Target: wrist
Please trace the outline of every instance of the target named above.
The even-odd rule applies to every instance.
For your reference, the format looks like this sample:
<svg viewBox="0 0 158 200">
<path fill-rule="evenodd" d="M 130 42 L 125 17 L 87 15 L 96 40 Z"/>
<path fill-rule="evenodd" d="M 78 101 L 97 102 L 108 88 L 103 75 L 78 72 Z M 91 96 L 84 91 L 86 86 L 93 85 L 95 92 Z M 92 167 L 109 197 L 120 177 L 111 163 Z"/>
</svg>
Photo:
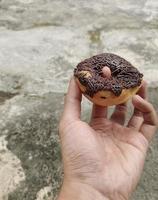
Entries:
<svg viewBox="0 0 158 200">
<path fill-rule="evenodd" d="M 110 199 L 106 197 L 102 194 L 90 186 L 86 184 L 82 183 L 72 182 L 64 182 L 59 195 L 58 200 L 86 200 L 84 199 L 89 200 L 110 200 Z"/>
</svg>

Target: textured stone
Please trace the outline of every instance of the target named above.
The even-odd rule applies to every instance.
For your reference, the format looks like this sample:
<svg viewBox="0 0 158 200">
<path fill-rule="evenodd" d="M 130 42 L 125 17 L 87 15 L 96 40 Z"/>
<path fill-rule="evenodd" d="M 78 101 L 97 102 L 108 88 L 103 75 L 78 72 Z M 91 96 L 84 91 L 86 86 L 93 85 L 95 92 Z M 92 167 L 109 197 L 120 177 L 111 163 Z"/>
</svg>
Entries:
<svg viewBox="0 0 158 200">
<path fill-rule="evenodd" d="M 13 193 L 10 193 L 8 199 L 23 199 L 34 200 L 38 193 L 42 188 L 47 186 L 52 185 L 52 190 L 53 196 L 55 195 L 59 186 L 61 177 L 61 168 L 59 146 L 59 142 L 57 132 L 57 128 L 60 112 L 60 108 L 63 104 L 58 102 L 60 98 L 62 103 L 62 95 L 54 94 L 50 94 L 42 97 L 30 97 L 18 96 L 13 98 L 11 104 L 9 100 L 2 109 L 6 111 L 1 113 L 0 121 L 1 123 L 0 130 L 2 137 L 4 134 L 8 142 L 7 148 L 19 159 L 21 160 L 21 165 L 25 174 L 25 181 L 21 182 L 20 186 L 16 188 Z M 9 179 L 14 180 L 14 177 L 10 176 L 8 172 Z M 6 158 L 7 164 L 12 166 Z M 15 170 L 18 170 L 18 168 L 15 164 Z M 1 180 L 4 176 L 1 173 Z M 10 192 L 8 189 L 8 193 Z"/>
<path fill-rule="evenodd" d="M 10 151 L 7 148 L 7 141 L 5 140 L 5 136 L 1 136 L 0 139 L 0 199 L 8 200 L 8 194 L 13 191 L 21 184 L 19 183 L 25 179 L 25 175 L 21 166 L 20 160 Z"/>
<path fill-rule="evenodd" d="M 42 188 L 37 194 L 37 199 L 35 200 L 52 200 L 53 196 L 52 195 L 52 187 L 50 186 L 49 186 Z"/>
</svg>

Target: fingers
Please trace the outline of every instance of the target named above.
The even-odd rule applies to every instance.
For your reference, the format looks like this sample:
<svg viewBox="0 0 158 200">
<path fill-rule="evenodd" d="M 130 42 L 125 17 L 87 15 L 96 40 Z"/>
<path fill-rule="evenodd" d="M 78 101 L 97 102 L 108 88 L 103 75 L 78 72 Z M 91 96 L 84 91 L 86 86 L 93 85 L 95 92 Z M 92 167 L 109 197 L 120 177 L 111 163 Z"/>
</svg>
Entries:
<svg viewBox="0 0 158 200">
<path fill-rule="evenodd" d="M 133 99 L 133 103 L 135 107 L 143 113 L 144 123 L 145 124 L 153 125 L 153 126 L 157 125 L 157 116 L 156 112 L 153 107 L 152 104 L 151 104 L 139 96 L 137 94 Z"/>
<path fill-rule="evenodd" d="M 107 115 L 107 109 L 108 108 L 97 105 L 93 104 L 92 112 L 91 119 L 92 120 L 96 118 L 105 118 Z"/>
<path fill-rule="evenodd" d="M 67 121 L 69 120 L 74 121 L 72 120 L 80 119 L 81 111 L 81 92 L 74 78 L 71 78 L 69 85 L 67 94 L 65 98 L 64 109 L 63 115 L 62 118 L 67 120 Z"/>
<path fill-rule="evenodd" d="M 93 104 L 91 119 L 92 120 L 96 118 L 105 118 L 107 115 L 107 109 L 108 108 L 97 105 Z M 108 78 L 112 77 L 111 76 L 111 71 L 109 67 L 105 66 L 105 68 L 104 66 L 102 70 L 103 76 L 103 77 Z"/>
<path fill-rule="evenodd" d="M 143 122 L 144 121 L 142 112 L 135 108 L 134 111 L 134 112 L 130 120 L 129 121 L 127 126 L 130 128 L 132 128 L 138 131 L 139 131 L 140 128 Z"/>
<path fill-rule="evenodd" d="M 140 128 L 143 122 L 144 121 L 142 112 L 135 107 L 134 106 L 134 111 L 132 116 L 128 123 L 128 127 L 132 128 L 138 131 Z M 141 87 L 137 93 L 138 95 L 144 99 L 147 99 L 147 84 L 143 79 L 142 84 L 142 86 Z"/>
<path fill-rule="evenodd" d="M 137 94 L 133 99 L 133 103 L 136 109 L 137 108 L 141 113 L 142 111 L 143 118 L 144 120 L 140 127 L 140 132 L 145 136 L 148 141 L 150 141 L 154 134 L 156 130 L 158 123 L 158 118 L 155 110 L 153 106 L 148 102 L 139 96 Z"/>
<path fill-rule="evenodd" d="M 114 111 L 111 117 L 111 120 L 118 123 L 122 125 L 125 123 L 126 114 L 127 110 L 127 104 L 125 103 L 121 104 L 116 106 Z"/>
<path fill-rule="evenodd" d="M 147 82 L 143 80 L 142 83 L 142 84 L 138 92 L 136 93 L 144 99 L 147 99 Z"/>
<path fill-rule="evenodd" d="M 105 68 L 104 66 L 102 70 L 103 74 L 103 77 L 110 78 L 111 76 L 111 72 L 110 68 L 105 66 Z"/>
</svg>

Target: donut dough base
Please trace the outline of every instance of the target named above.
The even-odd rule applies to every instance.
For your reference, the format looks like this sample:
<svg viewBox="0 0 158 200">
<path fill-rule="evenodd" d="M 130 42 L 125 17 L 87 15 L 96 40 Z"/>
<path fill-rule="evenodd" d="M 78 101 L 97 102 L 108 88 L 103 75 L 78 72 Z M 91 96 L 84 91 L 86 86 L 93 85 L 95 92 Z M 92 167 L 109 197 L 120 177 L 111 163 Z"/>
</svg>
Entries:
<svg viewBox="0 0 158 200">
<path fill-rule="evenodd" d="M 106 107 L 104 106 L 110 106 L 117 105 L 123 103 L 124 103 L 135 94 L 136 94 L 141 86 L 142 85 L 138 86 L 137 86 L 133 88 L 127 89 L 123 89 L 121 95 L 117 96 L 115 96 L 111 91 L 107 91 L 101 90 L 103 91 L 97 91 L 99 92 L 95 93 L 93 97 L 88 96 L 90 95 L 85 94 L 86 88 L 86 87 L 81 84 L 77 78 L 76 77 L 77 84 L 78 82 L 79 87 L 84 95 L 92 102 L 97 105 L 98 105 Z"/>
</svg>

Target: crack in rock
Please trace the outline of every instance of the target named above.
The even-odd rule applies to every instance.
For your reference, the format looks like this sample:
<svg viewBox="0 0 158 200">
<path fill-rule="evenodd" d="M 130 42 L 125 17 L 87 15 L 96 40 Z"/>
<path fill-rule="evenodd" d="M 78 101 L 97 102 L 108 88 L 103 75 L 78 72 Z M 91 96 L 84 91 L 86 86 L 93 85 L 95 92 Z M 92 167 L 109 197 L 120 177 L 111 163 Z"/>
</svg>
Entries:
<svg viewBox="0 0 158 200">
<path fill-rule="evenodd" d="M 6 100 L 10 99 L 19 94 L 20 93 L 12 93 L 1 91 L 0 92 L 0 105 L 5 103 Z"/>
</svg>

